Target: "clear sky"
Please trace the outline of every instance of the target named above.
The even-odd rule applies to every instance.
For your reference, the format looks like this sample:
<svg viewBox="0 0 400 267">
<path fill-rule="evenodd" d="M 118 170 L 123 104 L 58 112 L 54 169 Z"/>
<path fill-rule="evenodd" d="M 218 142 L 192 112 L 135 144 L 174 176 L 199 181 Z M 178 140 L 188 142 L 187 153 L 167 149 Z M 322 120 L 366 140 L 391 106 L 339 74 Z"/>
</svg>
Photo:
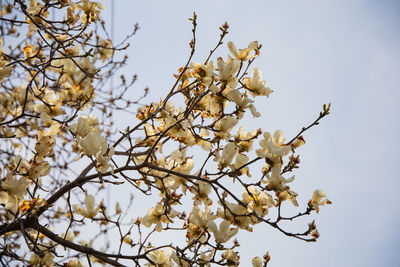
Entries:
<svg viewBox="0 0 400 267">
<path fill-rule="evenodd" d="M 260 119 L 249 122 L 248 127 L 253 129 L 262 126 L 264 130 L 273 131 L 281 128 L 288 138 L 295 135 L 301 128 L 315 119 L 323 103 L 332 102 L 332 114 L 304 135 L 307 144 L 299 150 L 302 162 L 293 186 L 300 195 L 299 202 L 304 205 L 314 189 L 319 188 L 326 192 L 333 205 L 323 208 L 316 219 L 321 235 L 317 243 L 310 244 L 286 237 L 273 230 L 256 228 L 254 233 L 241 235 L 242 266 L 248 266 L 250 257 L 260 256 L 268 249 L 272 257 L 270 267 L 298 266 L 341 266 L 345 267 L 400 266 L 400 214 L 398 188 L 400 184 L 399 151 L 400 115 L 400 0 L 369 1 L 365 0 L 241 1 L 139 1 L 115 0 L 115 40 L 121 40 L 132 28 L 137 21 L 141 28 L 132 41 L 129 50 L 129 63 L 125 74 L 138 74 L 137 91 L 149 86 L 151 92 L 149 100 L 156 100 L 171 87 L 173 75 L 185 62 L 189 53 L 188 43 L 191 37 L 191 26 L 188 19 L 195 10 L 198 16 L 198 43 L 196 60 L 203 61 L 208 52 L 216 43 L 219 34 L 218 27 L 226 21 L 231 25 L 227 41 L 233 41 L 238 48 L 245 47 L 250 41 L 257 40 L 264 45 L 260 56 L 254 64 L 263 71 L 263 77 L 274 92 L 267 101 L 255 103 L 262 115 Z M 104 18 L 110 17 L 111 0 L 104 0 L 107 9 Z M 225 44 L 216 54 L 226 58 L 228 51 Z"/>
</svg>

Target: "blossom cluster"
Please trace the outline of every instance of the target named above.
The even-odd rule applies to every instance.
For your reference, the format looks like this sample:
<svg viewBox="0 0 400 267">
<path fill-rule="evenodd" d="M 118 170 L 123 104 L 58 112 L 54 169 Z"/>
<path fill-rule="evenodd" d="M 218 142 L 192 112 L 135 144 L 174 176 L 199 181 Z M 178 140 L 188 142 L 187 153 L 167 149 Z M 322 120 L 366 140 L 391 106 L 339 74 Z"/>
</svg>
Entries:
<svg viewBox="0 0 400 267">
<path fill-rule="evenodd" d="M 243 126 L 237 127 L 247 111 L 254 117 L 259 117 L 260 113 L 255 108 L 253 99 L 260 96 L 269 97 L 272 91 L 262 78 L 261 70 L 254 68 L 250 77 L 246 76 L 247 72 L 241 73 L 244 63 L 250 65 L 259 54 L 260 45 L 256 41 L 250 43 L 247 48 L 239 49 L 231 42 L 227 43 L 230 53 L 226 61 L 219 57 L 216 63 L 210 61 L 203 64 L 194 62 L 190 63 L 189 67 L 181 69 L 176 77 L 181 80 L 177 92 L 185 97 L 185 107 L 175 107 L 174 102 L 161 100 L 150 105 L 139 108 L 137 118 L 145 123 L 143 129 L 145 138 L 136 140 L 136 146 L 148 148 L 154 152 L 151 157 L 141 155 L 133 158 L 136 164 L 150 163 L 166 170 L 147 169 L 143 174 L 143 179 L 158 185 L 162 199 L 156 206 L 151 208 L 143 218 L 142 224 L 147 227 L 155 226 L 155 230 L 159 232 L 168 227 L 179 214 L 172 206 L 177 204 L 173 199 L 180 192 L 193 195 L 193 208 L 185 224 L 187 243 L 199 242 L 206 246 L 213 237 L 216 244 L 227 243 L 241 229 L 252 231 L 255 224 L 266 222 L 269 209 L 281 206 L 285 200 L 298 207 L 297 194 L 288 185 L 294 181 L 294 176 L 287 177 L 284 173 L 297 167 L 298 157 L 293 156 L 298 147 L 305 144 L 304 138 L 300 135 L 291 142 L 286 142 L 281 130 L 275 131 L 273 135 L 269 132 L 258 129 L 247 132 Z M 232 202 L 228 201 L 228 193 L 225 189 L 220 200 L 214 204 L 212 194 L 218 194 L 219 178 L 230 175 L 234 179 L 223 183 L 229 183 L 238 179 L 244 185 L 242 199 Z M 203 166 L 212 166 L 212 161 L 206 160 L 200 170 L 195 171 L 192 156 L 187 156 L 187 150 L 197 145 L 210 153 L 209 158 L 216 162 L 217 173 L 202 174 Z M 156 262 L 163 262 L 153 266 L 174 266 L 174 251 L 167 253 L 163 250 L 156 250 L 151 252 Z M 328 199 L 321 200 L 325 195 L 322 190 L 315 190 L 309 208 L 319 211 L 319 206 L 330 203 Z M 181 144 L 184 149 L 175 150 L 168 155 L 163 153 L 164 138 L 169 138 Z M 255 150 L 254 161 L 264 160 L 265 164 L 258 174 L 250 174 L 251 153 Z M 239 265 L 239 258 L 234 250 L 230 249 L 224 252 L 222 257 L 233 266 Z M 248 183 L 240 177 L 244 175 L 256 181 Z M 253 260 L 253 266 L 261 266 L 259 257 Z M 253 151 L 254 141 L 263 136 L 258 145 Z M 290 158 L 285 166 L 284 157 Z M 214 251 L 210 257 L 215 257 Z M 232 133 L 236 127 L 236 134 Z"/>
<path fill-rule="evenodd" d="M 125 96 L 135 80 L 129 81 L 122 75 L 120 84 L 111 90 L 105 86 L 106 82 L 125 62 L 126 58 L 116 60 L 114 53 L 124 49 L 128 45 L 114 45 L 106 33 L 101 38 L 100 29 L 104 29 L 100 11 L 105 7 L 94 1 L 56 0 L 52 1 L 18 0 L 2 7 L 1 14 L 8 29 L 7 38 L 19 38 L 18 27 L 27 34 L 14 49 L 0 38 L 0 138 L 5 141 L 0 145 L 0 219 L 0 235 L 5 238 L 5 246 L 0 246 L 11 262 L 34 266 L 84 266 L 85 259 L 91 264 L 122 266 L 128 265 L 161 267 L 172 266 L 238 266 L 241 262 L 237 234 L 242 230 L 253 231 L 255 225 L 260 224 L 274 228 L 288 236 L 311 242 L 320 237 L 313 220 L 305 231 L 297 234 L 286 231 L 281 222 L 320 212 L 321 207 L 330 203 L 324 190 L 315 190 L 304 211 L 290 217 L 281 217 L 281 209 L 287 203 L 299 207 L 298 193 L 293 190 L 295 176 L 291 174 L 300 164 L 298 148 L 305 144 L 304 132 L 329 113 L 329 105 L 325 106 L 317 120 L 288 141 L 281 130 L 245 129 L 244 120 L 262 117 L 255 104 L 259 98 L 267 102 L 272 93 L 260 69 L 251 66 L 260 54 L 262 45 L 256 40 L 239 50 L 233 42 L 227 42 L 228 56 L 216 58 L 214 54 L 227 34 L 228 24 L 221 25 L 221 39 L 203 63 L 190 60 L 174 76 L 177 80 L 165 97 L 146 106 Z M 126 189 L 131 195 L 130 200 L 124 195 L 124 202 L 114 201 L 116 209 L 111 209 L 110 201 L 98 200 L 105 195 L 106 187 L 113 188 L 122 196 Z M 183 247 L 173 243 L 157 245 L 158 236 L 171 231 L 182 234 Z M 127 127 L 123 132 L 113 129 L 116 114 L 127 110 Z M 255 257 L 250 261 L 253 267 L 266 266 L 270 259 L 268 252 L 264 257 Z M 195 50 L 196 14 L 192 19 L 194 36 L 190 44 L 193 56 Z M 149 200 L 138 204 L 135 199 L 138 194 Z M 51 19 L 49 14 L 56 11 L 63 19 Z M 22 241 L 28 245 L 30 252 L 20 250 Z M 107 245 L 100 247 L 98 240 L 104 237 Z M 85 227 L 98 232 L 91 237 Z M 137 206 L 149 208 L 143 214 Z M 131 110 L 132 102 L 140 107 Z M 113 245 L 107 238 L 118 241 Z"/>
</svg>

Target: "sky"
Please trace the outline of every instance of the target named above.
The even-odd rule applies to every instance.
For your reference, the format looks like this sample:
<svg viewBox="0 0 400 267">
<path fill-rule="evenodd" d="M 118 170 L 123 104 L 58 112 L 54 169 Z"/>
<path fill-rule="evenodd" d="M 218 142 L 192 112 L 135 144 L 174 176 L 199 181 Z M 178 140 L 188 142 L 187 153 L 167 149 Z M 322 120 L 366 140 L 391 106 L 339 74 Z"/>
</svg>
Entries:
<svg viewBox="0 0 400 267">
<path fill-rule="evenodd" d="M 318 215 L 310 218 L 316 220 L 321 236 L 317 243 L 306 243 L 285 236 L 272 229 L 257 227 L 253 233 L 245 233 L 239 236 L 242 266 L 248 266 L 251 258 L 263 255 L 267 249 L 272 257 L 269 267 L 284 266 L 341 266 L 345 267 L 400 266 L 400 242 L 398 192 L 400 174 L 398 160 L 400 121 L 399 89 L 400 81 L 400 1 L 347 0 L 261 1 L 139 1 L 115 0 L 114 35 L 115 41 L 119 41 L 133 29 L 133 25 L 138 22 L 141 29 L 132 40 L 128 51 L 129 61 L 124 71 L 127 76 L 135 73 L 139 76 L 135 89 L 140 91 L 146 87 L 150 88 L 149 101 L 156 100 L 169 89 L 174 80 L 172 74 L 185 63 L 190 51 L 188 46 L 191 36 L 191 25 L 187 19 L 195 12 L 198 16 L 197 47 L 194 61 L 204 61 L 210 49 L 214 47 L 219 37 L 219 28 L 226 20 L 230 27 L 226 42 L 216 54 L 226 59 L 228 52 L 227 41 L 233 41 L 239 49 L 247 46 L 249 42 L 256 40 L 263 44 L 261 54 L 253 66 L 261 69 L 267 84 L 275 92 L 266 100 L 256 102 L 256 107 L 263 117 L 248 121 L 246 127 L 253 129 L 261 126 L 265 130 L 274 131 L 280 128 L 288 139 L 315 119 L 324 103 L 332 103 L 331 115 L 323 119 L 320 125 L 303 134 L 307 144 L 299 150 L 301 157 L 301 168 L 296 172 L 295 189 L 300 193 L 299 202 L 304 204 L 311 196 L 313 190 L 319 188 L 324 190 L 333 204 L 322 209 Z M 111 22 L 111 0 L 105 0 L 106 10 L 103 17 L 107 22 Z"/>
</svg>

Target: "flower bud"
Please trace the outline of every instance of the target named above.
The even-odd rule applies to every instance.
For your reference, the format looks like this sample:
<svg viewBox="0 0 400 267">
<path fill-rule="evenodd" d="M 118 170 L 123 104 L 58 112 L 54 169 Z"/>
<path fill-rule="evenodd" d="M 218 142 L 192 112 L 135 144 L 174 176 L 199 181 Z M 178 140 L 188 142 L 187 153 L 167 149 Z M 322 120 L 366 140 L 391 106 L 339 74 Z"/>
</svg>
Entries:
<svg viewBox="0 0 400 267">
<path fill-rule="evenodd" d="M 305 141 L 303 137 L 301 136 L 300 136 L 292 143 L 292 147 L 296 149 L 297 148 L 305 144 Z"/>
</svg>

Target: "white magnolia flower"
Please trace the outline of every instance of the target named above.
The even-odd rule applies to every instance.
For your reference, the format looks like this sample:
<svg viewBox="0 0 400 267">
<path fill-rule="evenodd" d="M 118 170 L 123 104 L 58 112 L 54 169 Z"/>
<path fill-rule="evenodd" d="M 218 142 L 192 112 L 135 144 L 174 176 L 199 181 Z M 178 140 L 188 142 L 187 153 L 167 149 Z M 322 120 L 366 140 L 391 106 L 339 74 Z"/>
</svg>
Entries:
<svg viewBox="0 0 400 267">
<path fill-rule="evenodd" d="M 207 101 L 204 107 L 207 111 L 212 117 L 216 118 L 220 117 L 223 111 L 227 106 L 229 102 L 226 98 L 223 98 L 217 95 L 213 94 L 209 95 L 207 95 L 204 99 L 204 101 Z"/>
<path fill-rule="evenodd" d="M 254 105 L 252 104 L 251 103 L 248 107 L 250 110 L 253 117 L 257 118 L 261 116 L 261 113 L 257 111 Z"/>
<path fill-rule="evenodd" d="M 98 51 L 100 55 L 100 58 L 102 61 L 103 62 L 109 58 L 113 55 L 114 51 L 111 40 L 109 39 L 103 40 L 105 39 L 100 39 L 99 43 L 100 47 Z"/>
<path fill-rule="evenodd" d="M 237 90 L 230 90 L 226 95 L 227 99 L 235 103 L 240 109 L 244 109 L 249 108 L 250 104 L 254 102 L 254 101 L 250 99 L 244 93 L 243 95 Z"/>
<path fill-rule="evenodd" d="M 212 204 L 212 200 L 209 197 L 209 195 L 211 191 L 211 186 L 209 183 L 201 181 L 198 181 L 197 184 L 190 188 L 190 192 L 194 194 L 194 197 L 192 198 L 194 201 L 194 205 L 196 206 L 202 204 L 200 203 L 204 203 L 205 206 Z"/>
<path fill-rule="evenodd" d="M 213 82 L 214 76 L 216 76 L 214 72 L 216 67 L 214 62 L 210 60 L 206 65 L 198 63 L 192 62 L 190 65 L 191 70 L 192 68 L 193 76 L 196 78 L 200 80 L 202 84 L 209 85 Z"/>
<path fill-rule="evenodd" d="M 101 148 L 100 153 L 97 155 L 96 160 L 96 170 L 102 173 L 106 173 L 107 172 L 109 168 L 111 168 L 113 173 L 114 167 L 114 165 L 110 164 L 111 157 L 114 155 L 114 147 L 107 149 L 107 147 L 103 145 Z"/>
<path fill-rule="evenodd" d="M 238 80 L 235 76 L 237 73 L 239 69 L 240 65 L 240 61 L 236 59 L 234 59 L 229 56 L 228 55 L 228 59 L 225 63 L 222 58 L 219 58 L 217 62 L 219 75 L 218 76 L 219 80 L 224 84 L 229 86 L 232 89 L 236 87 Z"/>
<path fill-rule="evenodd" d="M 194 166 L 194 161 L 190 158 L 186 158 L 184 159 L 180 159 L 179 166 L 174 160 L 169 161 L 165 168 L 172 170 L 179 173 L 186 174 L 190 174 Z M 187 187 L 186 186 L 186 179 L 185 179 L 180 176 L 175 175 L 171 175 L 164 180 L 164 185 L 168 188 L 173 190 L 177 190 L 181 185 L 183 191 L 186 191 Z M 183 162 L 181 161 L 180 160 L 184 160 Z"/>
<path fill-rule="evenodd" d="M 90 131 L 83 139 L 78 136 L 77 138 L 79 145 L 85 154 L 89 156 L 98 155 L 96 154 L 105 148 L 103 147 L 107 147 L 107 143 L 105 138 L 103 137 L 99 131 Z"/>
<path fill-rule="evenodd" d="M 78 204 L 73 205 L 74 211 L 79 214 L 85 217 L 90 218 L 94 218 L 97 214 L 100 208 L 100 203 L 96 208 L 95 205 L 95 200 L 94 196 L 89 194 L 89 195 L 86 196 L 84 201 L 85 207 L 83 207 Z"/>
<path fill-rule="evenodd" d="M 265 86 L 266 82 L 265 80 L 262 80 L 262 73 L 260 69 L 254 67 L 251 78 L 247 78 L 247 77 L 243 79 L 243 83 L 250 92 L 253 97 L 257 96 L 264 95 L 268 97 L 273 91 L 269 88 Z"/>
<path fill-rule="evenodd" d="M 50 164 L 46 161 L 45 161 L 43 157 L 39 156 L 35 156 L 29 163 L 29 170 L 28 174 L 31 179 L 35 180 L 40 177 L 48 175 L 50 172 L 50 168 L 51 170 Z"/>
<path fill-rule="evenodd" d="M 177 164 L 179 164 L 183 162 L 186 156 L 186 149 L 182 149 L 184 150 L 175 150 L 170 154 L 171 158 L 171 160 L 175 162 Z"/>
<path fill-rule="evenodd" d="M 253 138 L 254 139 L 261 133 L 261 129 L 257 129 L 250 132 L 246 132 L 245 128 L 241 126 L 237 131 L 237 134 L 234 136 L 235 140 L 238 140 L 237 147 L 242 151 L 247 152 L 251 150 L 253 142 Z"/>
<path fill-rule="evenodd" d="M 18 209 L 18 206 L 21 201 L 26 193 L 26 189 L 28 188 L 30 184 L 24 175 L 17 180 L 15 176 L 9 171 L 6 176 L 1 185 L 4 191 L 0 191 L 0 204 L 5 204 L 5 208 L 15 213 Z"/>
<path fill-rule="evenodd" d="M 172 253 L 172 249 L 170 249 L 167 251 L 159 249 L 158 250 L 154 250 L 149 252 L 148 255 L 152 261 L 157 265 L 155 266 L 173 266 L 169 264 L 168 264 L 171 260 Z"/>
<path fill-rule="evenodd" d="M 331 202 L 326 198 L 327 194 L 322 190 L 318 189 L 313 192 L 312 200 L 311 198 L 311 204 L 316 212 L 319 213 L 319 206 L 322 206 L 326 204 L 331 204 Z"/>
<path fill-rule="evenodd" d="M 207 136 L 209 135 L 209 131 L 203 128 L 204 129 L 201 129 L 199 133 L 199 137 L 202 137 L 197 139 L 196 139 L 198 146 L 199 144 L 202 148 L 203 149 L 207 151 L 210 151 L 212 147 L 212 143 L 208 141 Z"/>
<path fill-rule="evenodd" d="M 239 266 L 239 259 L 240 259 L 237 253 L 230 249 L 228 249 L 223 253 L 222 258 L 226 259 L 229 267 L 234 267 Z"/>
<path fill-rule="evenodd" d="M 291 190 L 284 190 L 286 191 L 279 192 L 278 197 L 281 202 L 287 200 L 289 200 L 294 206 L 298 206 L 298 203 L 296 198 L 298 195 L 297 193 Z"/>
<path fill-rule="evenodd" d="M 211 216 L 210 207 L 211 206 L 206 206 L 205 211 L 206 212 L 202 212 L 199 207 L 195 206 L 194 206 L 191 213 L 189 217 L 189 222 L 190 222 L 194 224 L 203 228 L 206 228 L 210 220 L 214 219 L 216 217 L 212 215 Z"/>
<path fill-rule="evenodd" d="M 236 157 L 234 165 L 234 169 L 238 169 L 241 168 L 240 170 L 240 175 L 245 174 L 250 177 L 251 177 L 250 173 L 249 172 L 249 167 L 247 166 L 242 168 L 241 167 L 249 161 L 249 157 L 247 155 L 240 153 L 238 153 Z"/>
<path fill-rule="evenodd" d="M 160 203 L 159 202 L 156 206 L 151 208 L 143 218 L 142 220 L 142 224 L 147 227 L 149 227 L 154 224 L 156 224 L 155 230 L 159 232 L 162 230 L 162 222 L 167 223 L 172 222 L 171 218 L 177 217 L 178 213 L 179 212 L 177 212 L 171 208 L 169 211 L 168 216 L 165 215 L 166 211 L 164 205 Z"/>
<path fill-rule="evenodd" d="M 211 214 L 210 210 L 210 206 L 206 206 L 205 211 L 206 212 L 202 212 L 197 206 L 194 206 L 191 213 L 189 217 L 189 222 L 186 237 L 190 243 L 194 240 L 198 240 L 202 243 L 204 243 L 208 240 L 206 233 L 207 226 L 209 221 L 214 219 L 217 216 Z"/>
<path fill-rule="evenodd" d="M 220 244 L 228 241 L 235 235 L 236 235 L 239 229 L 237 228 L 228 228 L 232 225 L 228 222 L 229 221 L 223 220 L 218 228 L 215 222 L 213 221 L 209 221 L 208 224 L 208 229 L 212 232 L 213 232 L 216 242 Z"/>
<path fill-rule="evenodd" d="M 87 135 L 90 129 L 90 123 L 89 119 L 85 116 L 80 116 L 77 122 L 72 124 L 70 128 L 75 134 L 80 136 L 83 137 Z"/>
<path fill-rule="evenodd" d="M 249 43 L 248 47 L 243 49 L 239 49 L 237 50 L 235 45 L 231 42 L 228 43 L 228 47 L 230 51 L 235 58 L 239 60 L 246 61 L 255 57 L 259 55 L 256 53 L 252 56 L 250 55 L 252 51 L 254 51 L 258 46 L 258 42 L 256 41 L 252 41 L 254 42 Z"/>
<path fill-rule="evenodd" d="M 157 135 L 156 137 L 157 132 L 151 124 L 147 123 L 144 125 L 144 129 L 146 137 L 143 143 L 145 143 L 143 144 L 150 147 L 156 142 L 157 138 Z M 163 126 L 163 128 L 167 128 L 171 125 L 175 123 L 175 120 L 171 120 Z M 166 118 L 165 122 L 167 122 L 170 117 L 169 117 L 167 118 Z"/>
<path fill-rule="evenodd" d="M 18 173 L 27 173 L 29 169 L 29 166 L 27 162 L 21 155 L 16 155 L 10 162 L 9 169 Z M 1 170 L 0 172 L 1 174 Z"/>
<path fill-rule="evenodd" d="M 255 186 L 249 186 L 247 190 L 249 192 L 245 191 L 242 195 L 243 199 L 243 202 L 247 204 L 247 209 L 250 213 L 251 212 L 255 211 L 258 216 L 263 217 L 267 214 L 268 214 L 268 209 L 274 206 L 275 203 L 271 195 L 263 191 L 259 192 Z"/>
<path fill-rule="evenodd" d="M 291 177 L 287 179 L 281 175 L 281 169 L 282 165 L 279 164 L 275 164 L 277 165 L 271 168 L 271 172 L 266 175 L 266 176 L 268 180 L 268 187 L 275 190 L 279 191 L 283 191 L 286 190 L 286 184 L 291 182 L 294 181 L 295 177 L 294 175 Z"/>
<path fill-rule="evenodd" d="M 210 261 L 215 254 L 215 250 L 214 248 L 207 254 L 206 255 L 203 251 L 200 255 L 200 257 L 201 261 L 208 262 L 206 261 Z M 204 265 L 208 267 L 211 265 L 207 264 L 209 265 Z"/>
<path fill-rule="evenodd" d="M 219 120 L 215 123 L 214 127 L 218 132 L 215 133 L 215 135 L 223 139 L 230 137 L 230 132 L 234 126 L 238 123 L 238 119 L 233 116 L 229 115 L 228 115 Z"/>
<path fill-rule="evenodd" d="M 223 166 L 227 166 L 231 163 L 237 152 L 235 145 L 235 143 L 231 142 L 224 147 L 224 148 L 222 152 L 222 157 L 218 159 L 219 163 Z"/>
<path fill-rule="evenodd" d="M 38 133 L 37 141 L 35 145 L 35 149 L 38 154 L 43 157 L 48 155 L 53 149 L 54 143 L 55 145 L 55 140 L 54 136 L 59 132 L 60 128 L 60 124 L 58 123 L 53 123 L 51 127 L 46 131 L 47 130 L 39 130 Z"/>
<path fill-rule="evenodd" d="M 101 18 L 99 16 L 101 8 L 102 9 L 104 9 L 104 5 L 100 3 L 92 1 L 86 0 L 82 0 L 80 4 L 75 4 L 75 6 L 83 11 L 83 13 L 81 17 L 81 22 L 85 24 L 90 22 L 97 21 Z"/>
<path fill-rule="evenodd" d="M 34 111 L 41 114 L 41 119 L 45 121 L 42 122 L 46 123 L 50 122 L 51 118 L 65 113 L 61 108 L 62 104 L 62 103 L 61 99 L 57 96 L 55 92 L 48 88 L 41 89 L 44 91 L 44 96 L 42 97 L 42 101 L 39 102 L 34 105 Z"/>
<path fill-rule="evenodd" d="M 286 146 L 284 143 L 285 139 L 283 136 L 283 132 L 280 130 L 276 130 L 272 138 L 271 133 L 267 132 L 264 132 L 264 139 L 260 141 L 259 145 L 263 148 L 262 149 L 258 149 L 256 152 L 259 157 L 270 158 L 273 162 L 278 162 L 280 158 L 288 154 L 291 150 L 290 146 Z"/>
</svg>

